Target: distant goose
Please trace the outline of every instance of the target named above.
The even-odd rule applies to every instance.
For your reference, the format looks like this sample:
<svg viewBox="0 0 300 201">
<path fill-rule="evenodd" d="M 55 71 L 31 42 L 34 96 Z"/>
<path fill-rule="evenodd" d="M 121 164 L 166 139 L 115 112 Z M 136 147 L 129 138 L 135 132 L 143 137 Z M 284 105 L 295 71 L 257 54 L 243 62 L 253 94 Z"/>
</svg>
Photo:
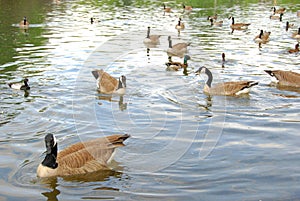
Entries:
<svg viewBox="0 0 300 201">
<path fill-rule="evenodd" d="M 261 44 L 264 44 L 268 42 L 269 41 L 269 37 L 271 33 L 272 32 L 263 32 L 263 30 L 261 30 L 259 35 L 254 38 L 254 41 L 257 43 L 259 43 L 259 47 L 261 48 Z"/>
<path fill-rule="evenodd" d="M 184 10 L 187 11 L 192 11 L 192 6 L 187 6 L 184 4 L 182 4 Z"/>
<path fill-rule="evenodd" d="M 28 84 L 29 81 L 26 77 L 22 82 L 10 83 L 8 83 L 8 86 L 13 89 L 22 90 L 30 90 L 30 86 Z"/>
<path fill-rule="evenodd" d="M 245 29 L 251 24 L 249 23 L 235 23 L 235 21 L 234 17 L 229 17 L 229 19 L 232 19 L 232 24 L 230 26 L 231 29 L 242 30 L 240 29 Z"/>
<path fill-rule="evenodd" d="M 165 13 L 170 13 L 171 12 L 171 8 L 170 7 L 166 7 L 165 3 L 163 3 L 163 7 L 164 13 L 167 12 Z"/>
<path fill-rule="evenodd" d="M 218 16 L 217 14 L 216 14 L 212 16 L 208 16 L 207 19 L 207 20 L 214 19 L 212 20 L 217 20 Z"/>
<path fill-rule="evenodd" d="M 222 26 L 223 25 L 223 21 L 214 21 L 213 18 L 210 18 L 211 26 Z"/>
<path fill-rule="evenodd" d="M 212 74 L 210 70 L 203 66 L 204 67 L 200 67 L 195 73 L 197 74 L 204 73 L 208 76 L 208 79 L 204 87 L 204 93 L 211 95 L 237 95 L 245 94 L 250 92 L 250 88 L 258 84 L 258 82 L 252 81 L 243 81 L 227 82 L 216 84 L 216 85 L 212 87 L 211 85 L 213 80 L 213 78 Z"/>
<path fill-rule="evenodd" d="M 273 9 L 273 14 L 283 14 L 286 10 L 286 8 L 282 8 L 276 9 L 275 5 L 274 7 L 270 8 Z"/>
<path fill-rule="evenodd" d="M 286 31 L 288 31 L 288 29 L 293 27 L 294 25 L 295 24 L 290 24 L 288 20 L 286 23 Z"/>
<path fill-rule="evenodd" d="M 272 20 L 277 20 L 282 21 L 282 18 L 283 14 L 282 12 L 279 16 L 277 15 L 271 15 L 270 18 Z"/>
<path fill-rule="evenodd" d="M 187 47 L 192 43 L 178 43 L 174 45 L 172 45 L 172 43 L 171 36 L 168 36 L 169 46 L 169 48 L 167 50 L 167 54 L 170 56 L 174 56 L 183 57 L 186 52 L 187 52 Z"/>
<path fill-rule="evenodd" d="M 28 28 L 29 27 L 29 23 L 25 15 L 23 19 L 19 24 L 20 28 Z"/>
<path fill-rule="evenodd" d="M 147 35 L 143 42 L 146 44 L 151 45 L 157 45 L 161 42 L 159 41 L 160 35 L 150 35 L 150 27 L 149 28 L 148 26 Z"/>
<path fill-rule="evenodd" d="M 116 79 L 101 69 L 102 70 L 96 70 L 92 71 L 92 73 L 96 79 L 97 81 L 97 85 L 98 89 L 101 93 L 108 94 L 114 94 L 112 93 L 121 94 L 125 94 L 126 90 L 126 77 L 123 75 L 119 77 L 119 80 Z"/>
<path fill-rule="evenodd" d="M 101 170 L 105 170 L 110 169 L 109 165 L 113 158 L 115 152 L 115 148 L 126 146 L 122 143 L 131 136 L 127 134 L 121 135 L 113 135 L 84 142 L 80 142 L 72 145 L 63 150 L 58 153 L 57 152 L 58 147 L 56 139 L 54 135 L 49 134 L 45 136 L 46 154 L 45 158 L 42 162 L 37 169 L 37 176 L 42 178 L 49 177 L 64 176 L 77 175 L 89 173 Z"/>
<path fill-rule="evenodd" d="M 166 63 L 167 66 L 167 70 L 170 71 L 177 71 L 182 68 L 187 68 L 188 66 L 188 65 L 187 61 L 191 59 L 192 58 L 188 55 L 186 55 L 185 54 L 183 63 L 179 62 L 174 62 L 170 60 L 172 59 L 168 60 L 170 61 Z"/>
<path fill-rule="evenodd" d="M 299 52 L 299 43 L 298 42 L 295 46 L 295 49 L 291 49 L 287 52 L 291 53 L 295 53 Z"/>
<path fill-rule="evenodd" d="M 184 29 L 185 27 L 184 23 L 182 21 L 181 23 L 181 18 L 179 18 L 178 23 L 177 25 L 176 23 L 175 29 L 177 29 L 179 31 Z"/>
<path fill-rule="evenodd" d="M 279 85 L 295 87 L 300 87 L 300 74 L 295 72 L 290 71 L 274 70 L 266 70 L 264 71 L 270 75 L 270 76 L 275 77 Z"/>
<path fill-rule="evenodd" d="M 296 39 L 300 39 L 300 27 L 299 27 L 297 32 L 296 32 L 292 34 L 292 38 Z"/>
<path fill-rule="evenodd" d="M 225 57 L 225 53 L 222 53 L 222 67 L 224 67 L 224 65 L 226 62 Z"/>
<path fill-rule="evenodd" d="M 96 20 L 96 18 L 95 17 L 91 17 L 90 19 L 90 23 L 93 24 L 97 22 L 101 22 L 101 20 Z"/>
</svg>

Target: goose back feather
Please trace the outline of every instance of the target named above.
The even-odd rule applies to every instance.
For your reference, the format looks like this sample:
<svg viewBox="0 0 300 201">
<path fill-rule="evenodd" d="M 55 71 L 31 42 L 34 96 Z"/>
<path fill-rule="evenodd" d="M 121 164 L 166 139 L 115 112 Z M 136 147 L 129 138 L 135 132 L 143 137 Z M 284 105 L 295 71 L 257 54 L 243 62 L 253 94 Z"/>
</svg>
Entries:
<svg viewBox="0 0 300 201">
<path fill-rule="evenodd" d="M 37 175 L 40 177 L 66 176 L 83 174 L 105 169 L 109 169 L 109 164 L 111 161 L 114 154 L 115 148 L 126 146 L 122 143 L 130 136 L 128 134 L 120 135 L 114 135 L 102 138 L 91 140 L 86 142 L 82 142 L 74 144 L 62 151 L 57 154 L 57 145 L 55 137 L 51 133 L 45 136 L 45 141 L 47 150 L 47 154 L 44 160 L 38 167 L 37 171 Z"/>
</svg>

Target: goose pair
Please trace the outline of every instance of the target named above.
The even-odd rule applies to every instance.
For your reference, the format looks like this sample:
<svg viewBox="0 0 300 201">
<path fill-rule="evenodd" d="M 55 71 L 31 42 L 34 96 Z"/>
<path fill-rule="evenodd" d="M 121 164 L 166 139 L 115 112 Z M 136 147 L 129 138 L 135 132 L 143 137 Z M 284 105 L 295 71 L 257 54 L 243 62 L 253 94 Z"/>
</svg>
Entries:
<svg viewBox="0 0 300 201">
<path fill-rule="evenodd" d="M 168 56 L 174 56 L 183 57 L 183 56 L 187 51 L 187 47 L 192 43 L 178 43 L 174 45 L 172 45 L 172 43 L 171 36 L 168 36 L 169 45 L 169 49 L 168 47 L 167 52 Z"/>
<path fill-rule="evenodd" d="M 30 87 L 28 83 L 29 81 L 26 77 L 22 82 L 8 83 L 8 86 L 13 89 L 20 90 L 25 90 L 23 91 L 30 90 Z"/>
<path fill-rule="evenodd" d="M 121 135 L 113 135 L 84 142 L 80 142 L 72 145 L 63 150 L 58 153 L 58 146 L 56 138 L 53 134 L 47 134 L 45 137 L 46 155 L 44 159 L 38 167 L 37 170 L 37 176 L 42 178 L 49 177 L 64 176 L 77 175 L 89 173 L 101 170 L 110 169 L 109 166 L 113 158 L 114 153 L 116 148 L 124 146 L 123 142 L 131 136 L 127 134 Z"/>
<path fill-rule="evenodd" d="M 187 68 L 188 66 L 188 65 L 187 61 L 191 59 L 192 58 L 188 55 L 185 55 L 184 58 L 183 63 L 179 62 L 173 62 L 171 59 L 171 57 L 169 57 L 169 62 L 166 63 L 167 67 L 166 70 L 171 71 L 177 71 L 182 68 Z"/>
<path fill-rule="evenodd" d="M 92 71 L 93 76 L 94 76 L 97 81 L 97 85 L 98 89 L 101 93 L 108 94 L 118 94 L 122 95 L 125 94 L 126 90 L 126 78 L 124 75 L 120 76 L 118 80 L 110 75 L 102 69 L 100 70 L 96 70 Z"/>
<path fill-rule="evenodd" d="M 242 30 L 248 28 L 248 25 L 249 27 L 250 23 L 235 23 L 235 18 L 231 16 L 231 17 L 228 18 L 232 20 L 231 26 L 230 24 L 230 28 L 233 30 L 231 31 L 236 30 Z"/>
<path fill-rule="evenodd" d="M 159 38 L 160 40 L 161 35 L 150 35 L 150 27 L 148 27 L 147 32 L 146 38 L 145 38 L 143 42 L 144 42 L 145 45 L 150 46 L 155 46 L 159 44 L 160 43 Z"/>
<path fill-rule="evenodd" d="M 19 27 L 22 28 L 27 29 L 29 27 L 29 23 L 26 16 L 24 16 L 23 20 L 19 23 Z"/>
<path fill-rule="evenodd" d="M 258 82 L 254 81 L 237 81 L 220 83 L 213 86 L 212 87 L 213 76 L 210 70 L 207 68 L 203 66 L 198 69 L 195 73 L 199 75 L 199 74 L 204 73 L 208 76 L 208 80 L 207 80 L 203 90 L 205 94 L 212 95 L 223 95 L 228 96 L 246 94 L 250 92 L 250 88 L 258 84 Z"/>
<path fill-rule="evenodd" d="M 290 71 L 274 70 L 265 70 L 265 72 L 269 74 L 272 77 L 276 78 L 278 85 L 284 86 L 299 87 L 300 87 L 300 74 L 295 72 Z"/>
</svg>

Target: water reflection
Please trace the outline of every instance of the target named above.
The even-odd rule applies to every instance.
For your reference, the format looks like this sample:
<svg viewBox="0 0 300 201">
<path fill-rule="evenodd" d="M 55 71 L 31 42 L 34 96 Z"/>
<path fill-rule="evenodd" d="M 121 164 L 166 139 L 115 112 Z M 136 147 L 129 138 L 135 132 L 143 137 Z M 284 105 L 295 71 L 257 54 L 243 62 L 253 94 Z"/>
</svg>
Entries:
<svg viewBox="0 0 300 201">
<path fill-rule="evenodd" d="M 122 111 L 126 110 L 127 109 L 127 105 L 126 101 L 124 104 L 124 96 L 122 95 L 117 96 L 115 95 L 107 94 L 103 94 L 99 92 L 98 91 L 97 99 L 106 101 L 111 102 L 118 102 L 119 110 Z M 97 103 L 100 105 L 102 105 L 102 103 L 100 102 Z M 119 100 L 116 100 L 115 97 L 119 98 Z"/>
</svg>

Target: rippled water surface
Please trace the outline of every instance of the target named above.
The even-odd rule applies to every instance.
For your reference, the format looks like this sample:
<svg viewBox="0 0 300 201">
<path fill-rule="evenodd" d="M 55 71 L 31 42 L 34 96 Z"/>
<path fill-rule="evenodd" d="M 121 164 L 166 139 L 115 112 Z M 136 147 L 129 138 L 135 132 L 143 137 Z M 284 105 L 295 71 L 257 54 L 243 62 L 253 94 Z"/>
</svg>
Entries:
<svg viewBox="0 0 300 201">
<path fill-rule="evenodd" d="M 300 182 L 299 115 L 299 89 L 276 87 L 264 70 L 275 69 L 299 71 L 299 55 L 286 52 L 298 42 L 290 36 L 300 27 L 300 18 L 295 15 L 300 6 L 298 1 L 277 1 L 277 7 L 287 8 L 282 21 L 269 19 L 274 1 L 185 1 L 194 8 L 190 13 L 182 13 L 182 1 L 169 1 L 164 3 L 173 8 L 173 13 L 163 13 L 161 1 L 115 1 L 46 0 L 16 1 L 0 0 L 0 43 L 1 47 L 0 70 L 1 105 L 0 126 L 0 200 L 220 200 L 300 200 L 299 187 Z M 116 155 L 112 171 L 101 171 L 87 175 L 62 178 L 40 179 L 36 178 L 36 168 L 44 156 L 44 135 L 51 132 L 57 137 L 60 150 L 73 143 L 116 133 L 129 133 L 132 137 L 125 142 L 126 146 L 119 149 Z M 213 83 L 235 80 L 254 80 L 259 82 L 248 95 L 239 97 L 207 96 L 203 92 L 206 75 L 197 76 L 193 73 L 201 66 L 206 66 L 214 73 Z M 115 77 L 127 76 L 127 91 L 124 96 L 99 94 L 96 88 L 96 82 L 90 71 L 101 68 Z M 168 35 L 172 36 L 173 44 L 180 42 L 191 42 L 187 52 L 191 57 L 187 71 L 166 71 Z M 148 50 L 142 42 L 150 25 L 151 33 L 161 35 L 159 45 Z M 27 93 L 10 89 L 7 83 L 21 80 L 28 77 L 31 90 Z M 231 33 L 229 16 L 234 16 L 236 21 L 252 23 L 248 29 Z M 259 48 L 253 39 L 261 29 L 271 32 L 270 41 Z M 206 17 L 218 13 L 219 19 L 224 21 L 221 27 L 211 27 Z M 30 23 L 29 30 L 20 29 L 18 24 L 25 15 Z M 186 28 L 179 33 L 174 29 L 180 16 Z M 295 25 L 289 30 L 285 31 L 286 20 Z M 226 63 L 220 62 L 223 51 L 226 55 Z M 95 18 L 95 24 L 90 23 L 91 16 Z M 182 61 L 174 56 L 173 60 Z"/>
</svg>

